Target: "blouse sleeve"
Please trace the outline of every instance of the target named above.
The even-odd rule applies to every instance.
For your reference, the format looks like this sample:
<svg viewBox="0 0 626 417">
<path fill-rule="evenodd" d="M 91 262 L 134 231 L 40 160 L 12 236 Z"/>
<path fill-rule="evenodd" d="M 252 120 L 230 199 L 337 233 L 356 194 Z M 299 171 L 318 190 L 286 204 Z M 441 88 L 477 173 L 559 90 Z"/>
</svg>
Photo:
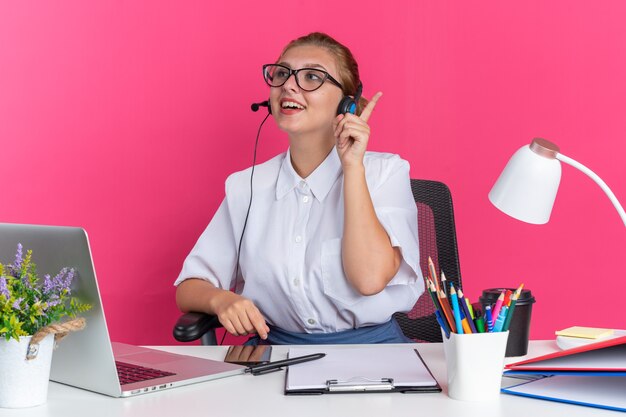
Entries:
<svg viewBox="0 0 626 417">
<path fill-rule="evenodd" d="M 384 165 L 380 167 L 379 172 L 380 177 L 385 178 L 375 189 L 370 191 L 377 217 L 389 236 L 392 246 L 400 248 L 403 262 L 396 276 L 390 281 L 389 285 L 408 284 L 421 284 L 423 280 L 419 262 L 420 257 L 419 252 L 417 222 L 417 208 L 411 192 L 409 173 L 410 166 L 408 162 L 395 155 L 390 159 L 386 160 Z"/>
<path fill-rule="evenodd" d="M 174 283 L 177 286 L 185 280 L 191 278 L 199 278 L 209 282 L 218 288 L 228 290 L 234 277 L 236 258 L 236 247 L 232 224 L 227 199 L 225 198 L 207 227 L 201 235 L 184 262 L 182 270 Z"/>
</svg>

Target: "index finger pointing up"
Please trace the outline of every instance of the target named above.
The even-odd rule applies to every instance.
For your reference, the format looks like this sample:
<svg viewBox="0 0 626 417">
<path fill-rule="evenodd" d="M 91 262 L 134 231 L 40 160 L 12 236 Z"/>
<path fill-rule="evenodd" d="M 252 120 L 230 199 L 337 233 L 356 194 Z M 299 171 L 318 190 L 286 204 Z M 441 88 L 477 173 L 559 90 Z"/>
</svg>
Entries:
<svg viewBox="0 0 626 417">
<path fill-rule="evenodd" d="M 361 113 L 360 118 L 366 122 L 368 121 L 375 107 L 377 102 L 382 95 L 383 93 L 381 92 L 377 92 L 372 98 Z"/>
</svg>

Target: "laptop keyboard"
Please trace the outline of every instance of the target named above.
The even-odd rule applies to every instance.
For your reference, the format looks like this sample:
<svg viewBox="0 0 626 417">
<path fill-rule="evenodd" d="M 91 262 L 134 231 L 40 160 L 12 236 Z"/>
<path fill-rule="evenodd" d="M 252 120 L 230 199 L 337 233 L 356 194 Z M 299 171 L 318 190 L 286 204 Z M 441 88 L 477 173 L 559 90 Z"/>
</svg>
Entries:
<svg viewBox="0 0 626 417">
<path fill-rule="evenodd" d="M 169 376 L 175 375 L 175 373 L 168 372 L 127 363 L 116 361 L 116 365 L 119 379 L 121 385 L 129 384 Z"/>
</svg>

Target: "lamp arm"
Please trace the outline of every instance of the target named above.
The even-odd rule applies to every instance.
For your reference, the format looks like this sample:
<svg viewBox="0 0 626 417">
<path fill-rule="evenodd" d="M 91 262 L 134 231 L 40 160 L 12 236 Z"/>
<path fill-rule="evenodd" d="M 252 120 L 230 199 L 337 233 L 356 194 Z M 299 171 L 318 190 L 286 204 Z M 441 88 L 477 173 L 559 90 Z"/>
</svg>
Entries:
<svg viewBox="0 0 626 417">
<path fill-rule="evenodd" d="M 597 183 L 600 187 L 606 194 L 611 201 L 618 212 L 626 227 L 626 213 L 624 209 L 619 202 L 614 194 L 605 182 L 596 174 L 591 170 L 582 164 L 562 154 L 557 152 L 555 158 L 561 161 L 578 169 L 584 173 Z"/>
</svg>

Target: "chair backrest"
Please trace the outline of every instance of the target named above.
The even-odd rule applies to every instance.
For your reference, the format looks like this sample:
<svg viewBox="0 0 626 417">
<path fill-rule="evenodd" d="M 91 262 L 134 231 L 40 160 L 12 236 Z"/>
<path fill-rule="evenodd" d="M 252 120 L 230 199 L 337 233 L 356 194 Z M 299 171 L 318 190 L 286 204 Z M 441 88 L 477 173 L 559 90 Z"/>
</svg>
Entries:
<svg viewBox="0 0 626 417">
<path fill-rule="evenodd" d="M 438 276 L 443 271 L 448 281 L 454 283 L 455 287 L 461 286 L 461 278 L 453 208 L 451 195 L 448 187 L 441 182 L 426 180 L 411 179 L 411 187 L 417 207 L 418 217 L 418 231 L 420 255 L 420 266 L 424 277 L 428 276 L 428 257 L 431 257 L 436 267 Z M 418 300 L 412 310 L 406 313 L 398 313 L 394 315 L 405 335 L 418 342 L 442 342 L 440 329 L 435 317 L 434 306 L 429 294 L 425 292 Z"/>
</svg>

